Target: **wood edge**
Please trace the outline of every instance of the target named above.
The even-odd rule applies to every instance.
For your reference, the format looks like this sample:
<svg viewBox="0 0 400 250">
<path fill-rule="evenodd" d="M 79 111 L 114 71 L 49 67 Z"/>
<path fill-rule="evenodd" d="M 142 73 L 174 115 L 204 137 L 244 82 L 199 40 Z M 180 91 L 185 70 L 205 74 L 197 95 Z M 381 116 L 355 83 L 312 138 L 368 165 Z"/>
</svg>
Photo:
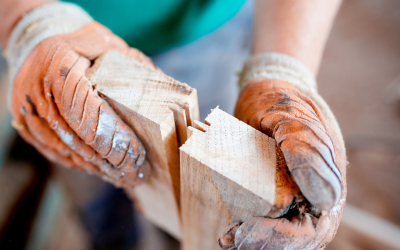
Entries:
<svg viewBox="0 0 400 250">
<path fill-rule="evenodd" d="M 178 147 L 182 146 L 186 141 L 188 139 L 187 130 L 187 118 L 185 110 L 180 107 L 181 106 L 175 105 L 171 105 L 167 107 L 172 111 L 174 118 L 175 126 L 177 137 L 178 143 Z"/>
<path fill-rule="evenodd" d="M 193 127 L 203 132 L 206 132 L 210 126 L 203 123 L 199 121 L 195 120 L 193 124 Z"/>
<path fill-rule="evenodd" d="M 86 70 L 85 75 L 89 81 L 90 82 L 92 82 L 92 80 L 95 74 L 100 67 L 105 56 L 108 52 L 104 54 L 95 59 L 93 65 Z"/>
<path fill-rule="evenodd" d="M 263 217 L 267 216 L 273 206 L 272 202 L 257 194 L 254 191 L 242 186 L 238 183 L 217 171 L 209 167 L 207 167 L 209 173 L 211 177 L 212 182 L 214 186 L 219 193 L 220 199 L 221 197 L 221 202 L 229 213 L 231 217 L 231 222 L 243 222 L 253 217 Z M 232 194 L 227 193 L 223 193 L 230 189 L 228 188 L 236 189 L 235 196 L 233 197 L 241 197 L 245 199 L 248 198 L 248 202 L 244 202 L 244 204 L 240 207 L 243 209 L 247 209 L 248 213 L 245 218 L 243 212 L 241 213 L 235 212 L 234 208 L 230 209 L 227 201 L 232 197 Z M 253 210 L 251 204 L 257 204 L 257 211 Z M 223 178 L 218 180 L 218 177 Z"/>
</svg>

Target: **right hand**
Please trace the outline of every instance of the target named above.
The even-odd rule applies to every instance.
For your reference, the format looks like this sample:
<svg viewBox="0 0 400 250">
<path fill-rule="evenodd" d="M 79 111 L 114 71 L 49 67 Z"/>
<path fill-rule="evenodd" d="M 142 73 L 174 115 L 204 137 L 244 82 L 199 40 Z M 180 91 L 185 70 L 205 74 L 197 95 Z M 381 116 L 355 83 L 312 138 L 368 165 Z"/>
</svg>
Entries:
<svg viewBox="0 0 400 250">
<path fill-rule="evenodd" d="M 346 197 L 346 158 L 344 148 L 322 111 L 313 100 L 298 90 L 288 82 L 277 80 L 265 79 L 251 81 L 246 84 L 238 100 L 235 112 L 235 116 L 240 120 L 275 139 L 283 154 L 287 164 L 289 176 L 296 182 L 306 199 L 298 199 L 287 213 L 278 218 L 253 218 L 241 224 L 230 226 L 225 230 L 226 234 L 220 238 L 220 243 L 223 249 L 255 249 L 323 249 L 333 238 L 338 228 Z"/>
<path fill-rule="evenodd" d="M 44 40 L 37 45 L 23 64 L 15 77 L 12 95 L 11 106 L 14 126 L 22 137 L 50 160 L 61 163 L 65 166 L 76 168 L 99 175 L 104 179 L 118 186 L 132 186 L 138 184 L 147 179 L 150 173 L 150 166 L 145 160 L 145 150 L 142 144 L 132 130 L 98 94 L 85 75 L 94 60 L 106 52 L 112 50 L 120 52 L 152 68 L 156 68 L 149 58 L 139 51 L 128 46 L 125 42 L 99 23 L 94 22 L 73 33 L 54 36 Z"/>
</svg>

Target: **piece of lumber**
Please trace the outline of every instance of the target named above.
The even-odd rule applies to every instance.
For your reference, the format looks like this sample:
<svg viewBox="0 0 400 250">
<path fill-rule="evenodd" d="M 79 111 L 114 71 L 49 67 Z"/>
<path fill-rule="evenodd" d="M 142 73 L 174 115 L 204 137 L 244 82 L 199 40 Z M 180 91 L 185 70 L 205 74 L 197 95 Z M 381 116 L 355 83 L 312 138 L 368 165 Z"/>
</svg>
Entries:
<svg viewBox="0 0 400 250">
<path fill-rule="evenodd" d="M 146 183 L 126 192 L 138 202 L 137 206 L 147 219 L 179 240 L 181 234 L 179 213 L 180 199 L 180 189 L 179 146 L 187 140 L 187 127 L 193 124 L 194 119 L 199 119 L 199 111 L 197 97 L 197 91 L 186 84 L 179 82 L 159 71 L 151 69 L 134 60 L 115 51 L 110 51 L 95 61 L 89 79 L 101 95 L 133 130 L 144 145 L 146 150 L 146 157 L 152 167 L 152 173 L 150 178 Z"/>
<path fill-rule="evenodd" d="M 205 124 L 196 121 L 193 127 L 188 128 L 190 137 L 180 149 L 181 173 L 181 186 L 183 234 L 182 244 L 184 250 L 206 250 L 220 249 L 217 241 L 223 229 L 231 222 L 243 222 L 255 216 L 267 216 L 285 195 L 281 191 L 286 188 L 282 183 L 280 165 L 277 160 L 276 141 L 271 138 L 217 108 L 206 118 Z M 292 198 L 293 198 L 292 193 L 286 193 Z M 283 170 L 285 175 L 287 170 Z"/>
</svg>

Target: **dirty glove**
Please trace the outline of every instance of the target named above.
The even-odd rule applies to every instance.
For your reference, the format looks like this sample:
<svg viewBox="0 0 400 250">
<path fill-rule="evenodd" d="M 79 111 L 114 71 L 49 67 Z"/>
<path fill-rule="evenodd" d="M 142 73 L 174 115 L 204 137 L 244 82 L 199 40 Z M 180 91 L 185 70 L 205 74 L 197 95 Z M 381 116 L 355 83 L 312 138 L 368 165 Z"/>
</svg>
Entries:
<svg viewBox="0 0 400 250">
<path fill-rule="evenodd" d="M 13 117 L 13 124 L 23 138 L 49 159 L 68 167 L 80 169 L 100 176 L 104 179 L 118 186 L 129 187 L 144 181 L 150 175 L 150 166 L 145 160 L 145 149 L 134 133 L 99 95 L 86 76 L 94 60 L 106 52 L 112 50 L 118 51 L 150 67 L 155 68 L 150 59 L 139 51 L 131 48 L 121 39 L 99 23 L 95 22 L 78 6 L 66 3 L 52 3 L 40 7 L 25 15 L 12 32 L 7 49 L 7 59 L 9 64 L 11 84 L 11 94 L 10 106 Z"/>
<path fill-rule="evenodd" d="M 323 249 L 333 238 L 339 225 L 342 211 L 345 203 L 346 191 L 346 162 L 344 145 L 342 136 L 336 120 L 328 106 L 318 94 L 314 77 L 310 71 L 298 60 L 285 54 L 273 53 L 253 55 L 246 63 L 241 76 L 241 83 L 243 88 L 236 106 L 235 116 L 239 119 L 275 139 L 281 150 L 287 163 L 288 173 L 298 185 L 301 193 L 294 194 L 295 199 L 290 210 L 284 215 L 279 218 L 254 218 L 246 222 L 229 225 L 224 234 L 220 239 L 220 245 L 225 249 Z"/>
</svg>

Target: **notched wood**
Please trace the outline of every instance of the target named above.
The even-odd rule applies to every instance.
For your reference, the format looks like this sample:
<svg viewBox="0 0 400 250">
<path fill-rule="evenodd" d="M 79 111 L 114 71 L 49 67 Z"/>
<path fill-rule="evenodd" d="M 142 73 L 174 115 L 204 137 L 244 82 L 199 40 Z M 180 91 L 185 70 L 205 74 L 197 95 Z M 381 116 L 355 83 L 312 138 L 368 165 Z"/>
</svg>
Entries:
<svg viewBox="0 0 400 250">
<path fill-rule="evenodd" d="M 152 175 L 146 183 L 129 191 L 131 195 L 135 194 L 145 216 L 151 221 L 175 237 L 180 239 L 180 185 L 179 148 L 188 138 L 187 126 L 192 125 L 195 119 L 199 119 L 199 111 L 197 97 L 197 91 L 186 84 L 177 81 L 160 71 L 145 66 L 141 63 L 129 57 L 114 51 L 109 51 L 95 60 L 94 64 L 86 73 L 89 79 L 99 93 L 112 107 L 118 114 L 132 129 L 143 143 L 147 153 L 147 159 L 153 168 Z"/>
<path fill-rule="evenodd" d="M 284 188 L 289 180 L 284 177 L 286 170 L 284 162 L 277 161 L 276 146 L 275 140 L 222 111 L 216 107 L 203 123 L 195 121 L 188 129 L 189 138 L 181 148 L 181 166 L 183 226 L 184 236 L 183 249 L 220 249 L 217 240 L 222 230 L 231 222 L 243 222 L 257 216 L 267 216 L 274 206 L 281 209 L 288 199 L 287 206 L 291 204 L 293 196 L 288 190 L 287 194 L 291 199 L 277 197 L 277 195 L 286 195 Z M 229 217 L 216 216 L 223 214 Z"/>
</svg>

